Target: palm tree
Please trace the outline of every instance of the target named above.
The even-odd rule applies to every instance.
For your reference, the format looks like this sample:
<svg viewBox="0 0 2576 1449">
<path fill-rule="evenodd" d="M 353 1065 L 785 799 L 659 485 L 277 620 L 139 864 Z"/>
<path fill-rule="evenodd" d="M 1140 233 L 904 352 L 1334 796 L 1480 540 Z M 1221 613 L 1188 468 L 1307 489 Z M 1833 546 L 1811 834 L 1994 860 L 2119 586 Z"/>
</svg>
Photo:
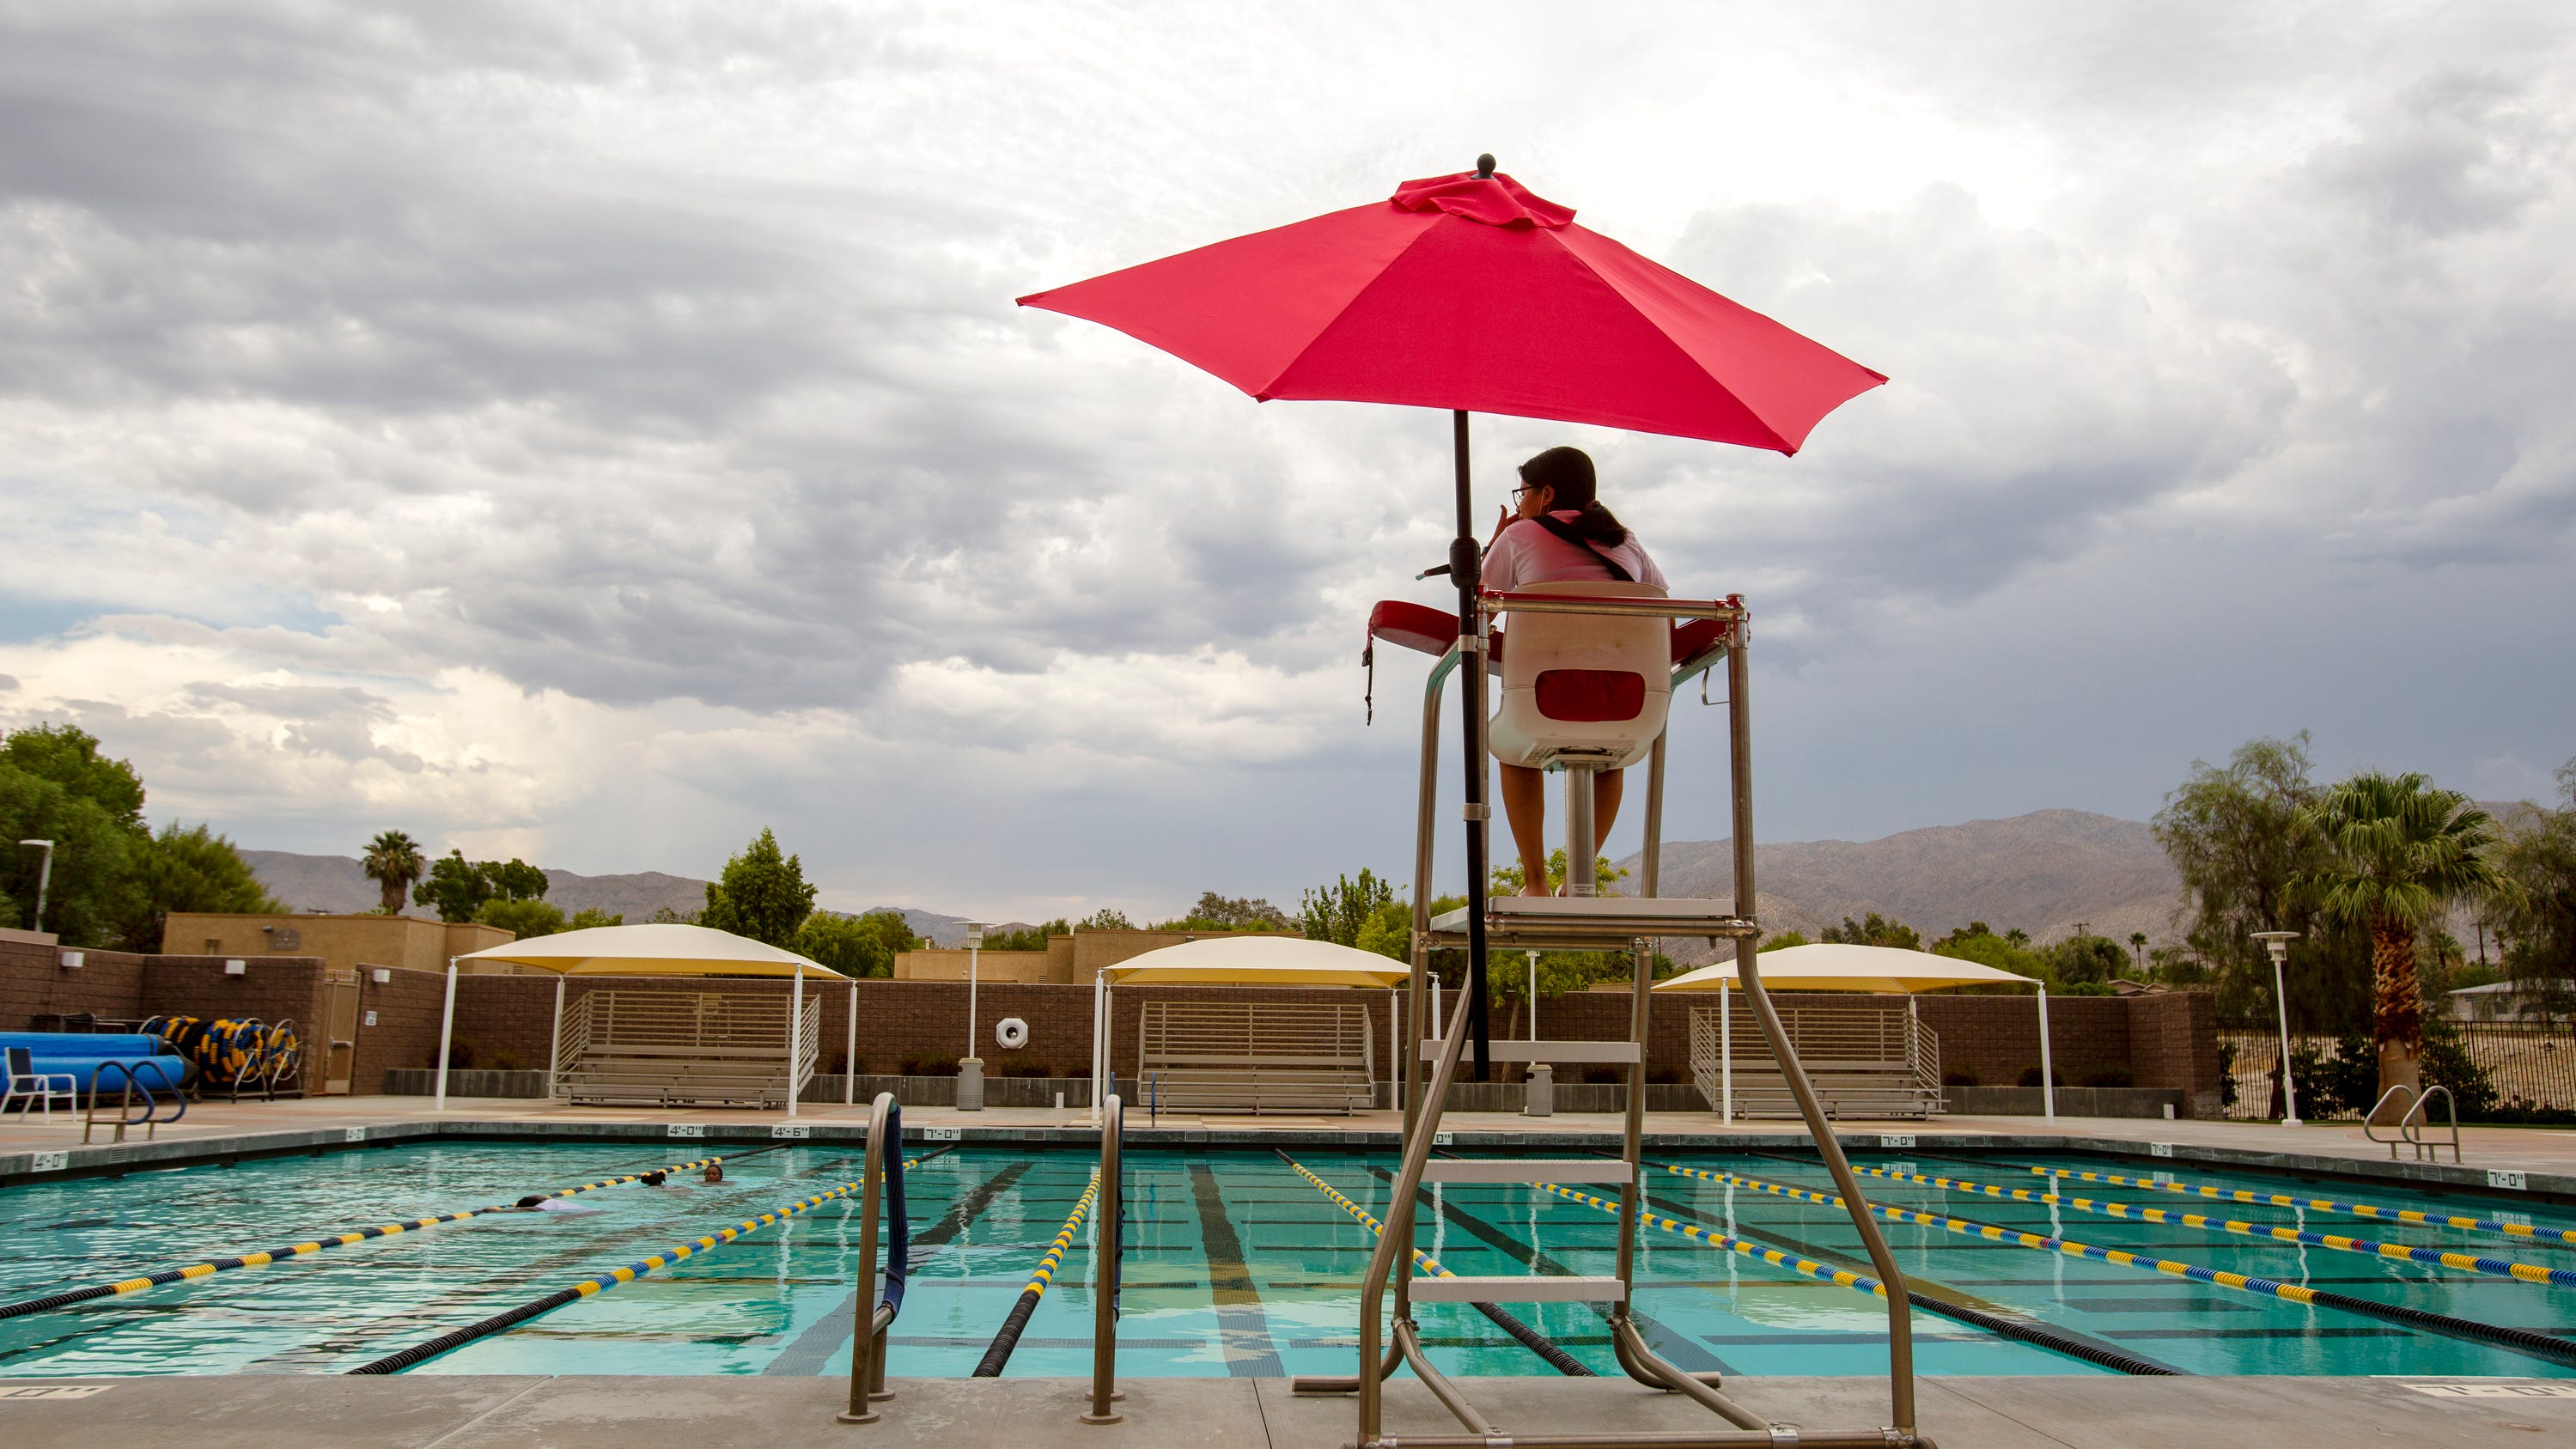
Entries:
<svg viewBox="0 0 2576 1449">
<path fill-rule="evenodd" d="M 362 858 L 362 872 L 380 884 L 382 914 L 399 914 L 408 897 L 411 886 L 424 874 L 426 863 L 419 846 L 407 833 L 397 830 L 380 832 L 369 844 Z"/>
<path fill-rule="evenodd" d="M 2141 972 L 2144 972 L 2144 951 L 2149 939 L 2143 931 L 2134 931 L 2128 939 L 2133 951 L 2133 955 Z"/>
<path fill-rule="evenodd" d="M 2317 832 L 2325 863 L 2298 875 L 2297 887 L 2313 899 L 2323 917 L 2366 928 L 2373 944 L 2375 1034 L 2381 1094 L 2399 1084 L 2421 1090 L 2422 1006 L 2416 959 L 2416 936 L 2450 902 L 2496 890 L 2500 878 L 2484 854 L 2494 844 L 2493 819 L 2458 792 L 2434 788 L 2424 774 L 2389 775 L 2366 771 L 2338 784 L 2301 812 L 2303 823 Z"/>
</svg>

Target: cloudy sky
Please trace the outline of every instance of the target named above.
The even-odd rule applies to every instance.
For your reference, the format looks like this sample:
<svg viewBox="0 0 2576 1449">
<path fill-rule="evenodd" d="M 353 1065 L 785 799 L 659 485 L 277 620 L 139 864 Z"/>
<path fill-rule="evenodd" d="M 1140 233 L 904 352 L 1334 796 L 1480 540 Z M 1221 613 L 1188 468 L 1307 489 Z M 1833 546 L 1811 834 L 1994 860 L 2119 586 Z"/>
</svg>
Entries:
<svg viewBox="0 0 2576 1449">
<path fill-rule="evenodd" d="M 1177 909 L 1205 888 L 1285 899 L 1333 872 L 1408 863 L 1416 655 L 1381 669 L 1379 725 L 1363 729 L 1357 651 L 1371 599 L 1438 599 L 1449 425 L 1427 411 L 1250 400 L 1109 330 L 1012 306 L 1014 295 L 1383 195 L 1485 151 L 1585 222 L 1893 377 L 1823 423 L 1799 458 L 1500 418 L 1478 424 L 1480 491 L 1499 499 L 1512 461 L 1568 439 L 1600 457 L 1607 495 L 1684 593 L 1745 592 L 1754 607 L 1761 837 L 1854 838 L 2059 805 L 2143 818 L 2191 765 L 2257 735 L 2313 729 L 2322 766 L 2416 768 L 2487 798 L 2539 794 L 2576 747 L 2576 18 L 2565 5 L 1710 6 L 152 5 L 0 4 L 0 724 L 75 720 L 143 769 L 155 819 L 206 819 L 247 846 L 350 854 L 375 829 L 576 870 L 705 873 L 768 824 L 841 907 L 897 902 L 994 917 Z M 1716 714 L 1680 715 L 1673 835 L 1723 835 Z"/>
</svg>

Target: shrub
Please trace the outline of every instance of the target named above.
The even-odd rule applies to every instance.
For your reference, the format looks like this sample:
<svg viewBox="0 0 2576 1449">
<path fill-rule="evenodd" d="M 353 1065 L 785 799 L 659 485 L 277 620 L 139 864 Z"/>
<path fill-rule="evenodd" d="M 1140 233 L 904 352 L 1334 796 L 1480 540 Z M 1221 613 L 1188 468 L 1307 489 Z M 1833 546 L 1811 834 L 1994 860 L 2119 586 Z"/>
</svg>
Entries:
<svg viewBox="0 0 2576 1449">
<path fill-rule="evenodd" d="M 2042 1085 L 2041 1070 L 2036 1064 L 2022 1071 L 2017 1084 L 2023 1087 L 2037 1087 Z M 2063 1072 L 2052 1070 L 2049 1078 L 2053 1084 L 2061 1087 L 2067 1085 Z"/>
<path fill-rule="evenodd" d="M 523 1060 L 514 1052 L 505 1049 L 495 1053 L 490 1064 L 491 1070 L 504 1071 L 518 1071 L 526 1069 Z"/>
<path fill-rule="evenodd" d="M 1689 1084 L 1691 1077 L 1687 1070 L 1676 1065 L 1650 1068 L 1646 1079 L 1653 1084 L 1678 1085 Z"/>
<path fill-rule="evenodd" d="M 1628 1077 L 1625 1067 L 1609 1065 L 1591 1066 L 1583 1072 L 1582 1078 L 1585 1082 L 1597 1084 L 1623 1085 Z"/>
<path fill-rule="evenodd" d="M 2222 1110 L 2235 1104 L 2238 1094 L 2234 1071 L 2238 1045 L 2234 1042 L 2222 1040 L 2217 1044 Z"/>
<path fill-rule="evenodd" d="M 2089 1088 L 2127 1088 L 2133 1085 L 2132 1074 L 2125 1068 L 2113 1068 L 2089 1074 L 2082 1084 Z"/>
<path fill-rule="evenodd" d="M 1954 1068 L 1945 1071 L 1942 1081 L 1944 1086 L 1971 1087 L 1982 1085 L 1979 1075 L 1972 1070 L 1961 1068 Z"/>
<path fill-rule="evenodd" d="M 1053 1075 L 1052 1068 L 1046 1063 L 1024 1056 L 1015 1055 L 1001 1060 L 997 1065 L 994 1075 L 1005 1078 L 1045 1078 Z"/>
<path fill-rule="evenodd" d="M 955 1076 L 959 1073 L 958 1058 L 954 1053 L 929 1053 L 904 1056 L 900 1062 L 901 1074 L 911 1076 Z"/>
<path fill-rule="evenodd" d="M 447 1056 L 447 1065 L 450 1070 L 467 1070 L 475 1068 L 478 1048 L 471 1040 L 459 1037 L 451 1039 Z M 428 1052 L 424 1065 L 435 1072 L 439 1065 L 439 1052 L 434 1042 Z"/>
</svg>

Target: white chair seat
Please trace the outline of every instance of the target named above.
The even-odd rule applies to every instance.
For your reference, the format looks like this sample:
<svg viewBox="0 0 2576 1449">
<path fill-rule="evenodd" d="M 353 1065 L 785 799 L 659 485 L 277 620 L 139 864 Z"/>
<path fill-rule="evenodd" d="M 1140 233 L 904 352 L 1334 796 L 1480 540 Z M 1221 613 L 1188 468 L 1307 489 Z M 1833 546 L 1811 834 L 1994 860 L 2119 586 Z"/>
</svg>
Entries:
<svg viewBox="0 0 2576 1449">
<path fill-rule="evenodd" d="M 1574 760 L 1601 769 L 1621 769 L 1646 751 L 1663 729 L 1669 708 L 1672 640 L 1671 621 L 1653 616 L 1513 613 L 1507 621 L 1496 710 L 1489 724 L 1489 747 L 1505 763 L 1535 768 Z M 1586 581 L 1527 585 L 1519 593 L 1604 598 L 1662 598 L 1665 592 L 1646 585 Z"/>
</svg>

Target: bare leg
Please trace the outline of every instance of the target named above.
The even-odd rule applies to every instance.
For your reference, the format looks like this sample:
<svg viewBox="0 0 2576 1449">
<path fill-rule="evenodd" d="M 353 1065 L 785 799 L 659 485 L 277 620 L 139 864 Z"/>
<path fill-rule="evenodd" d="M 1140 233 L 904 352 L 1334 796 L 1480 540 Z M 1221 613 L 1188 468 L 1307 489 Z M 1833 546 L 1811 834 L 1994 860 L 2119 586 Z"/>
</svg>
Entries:
<svg viewBox="0 0 2576 1449">
<path fill-rule="evenodd" d="M 1624 770 L 1603 770 L 1594 775 L 1594 806 L 1597 837 L 1595 844 L 1596 852 L 1608 841 L 1623 794 Z"/>
<path fill-rule="evenodd" d="M 1545 774 L 1539 770 L 1500 762 L 1499 788 L 1524 875 L 1523 895 L 1552 895 L 1547 861 L 1548 853 L 1545 828 Z"/>
</svg>

